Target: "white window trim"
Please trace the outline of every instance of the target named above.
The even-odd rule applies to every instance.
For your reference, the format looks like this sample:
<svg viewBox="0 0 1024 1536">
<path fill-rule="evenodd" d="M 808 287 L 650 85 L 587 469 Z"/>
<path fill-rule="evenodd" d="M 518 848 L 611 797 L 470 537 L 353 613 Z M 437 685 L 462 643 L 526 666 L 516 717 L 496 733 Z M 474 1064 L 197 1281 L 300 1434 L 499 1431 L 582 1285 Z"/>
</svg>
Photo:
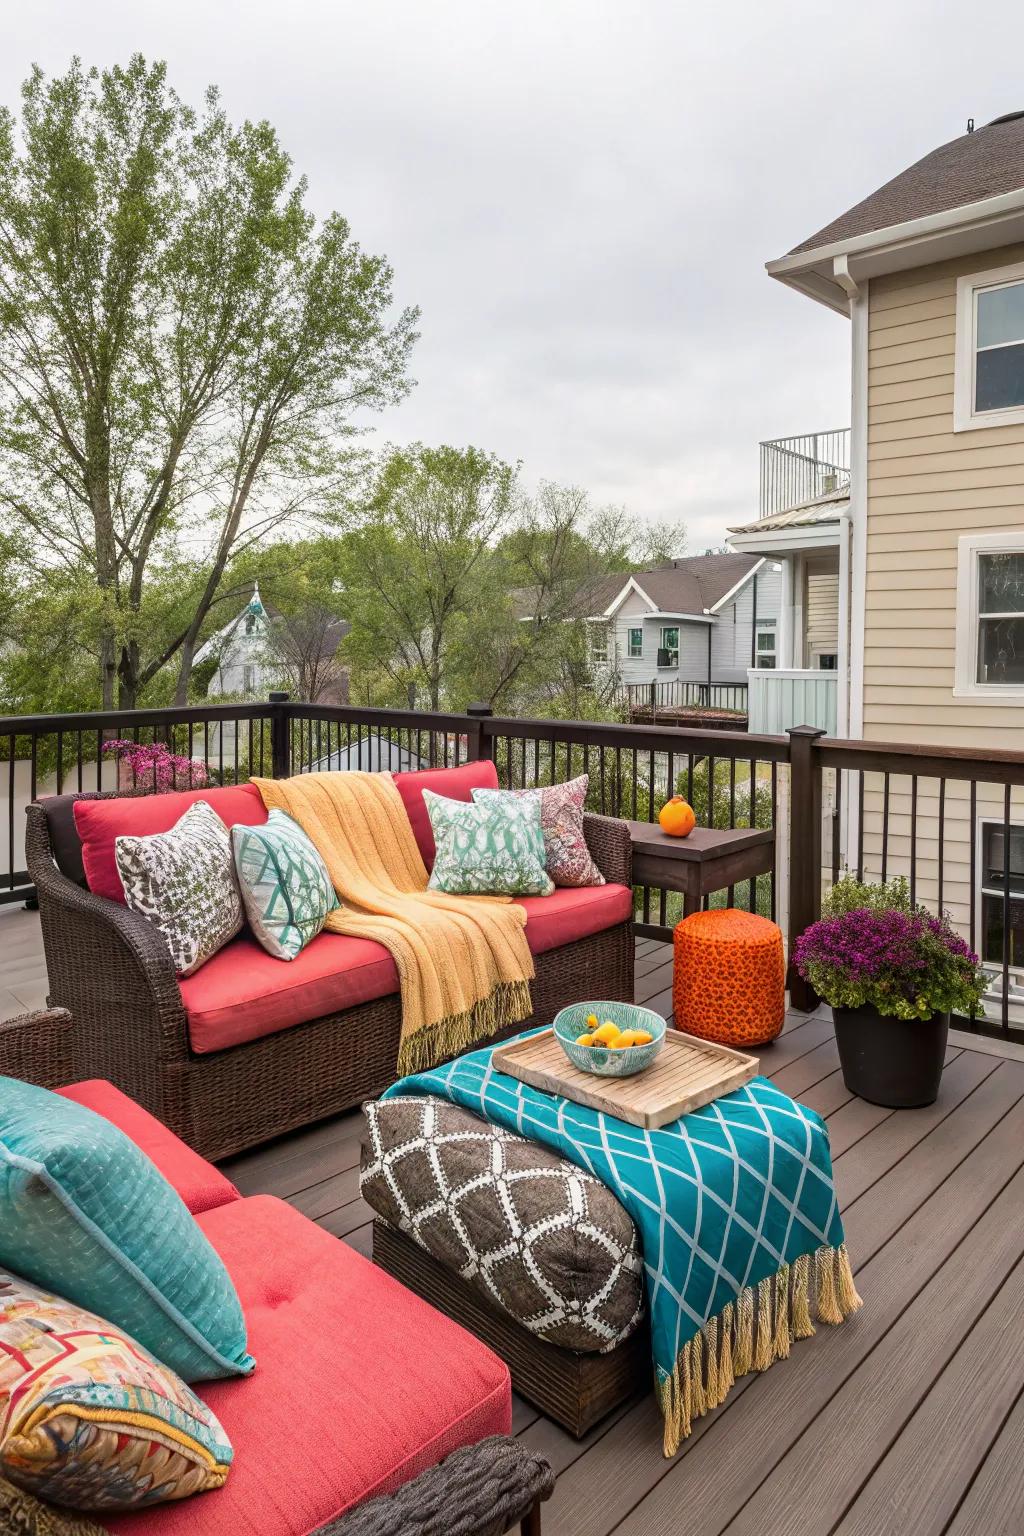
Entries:
<svg viewBox="0 0 1024 1536">
<path fill-rule="evenodd" d="M 1019 705 L 1024 699 L 1024 684 L 981 683 L 977 681 L 977 657 L 979 616 L 978 599 L 978 556 L 983 553 L 1024 553 L 1024 529 L 961 536 L 958 541 L 955 672 L 954 697 L 981 700 L 989 704 Z"/>
<path fill-rule="evenodd" d="M 777 620 L 773 618 L 757 620 L 754 633 L 754 669 L 766 671 L 770 670 L 777 671 L 779 662 L 779 629 Z M 762 649 L 757 643 L 757 639 L 760 634 L 771 635 L 773 642 L 771 649 Z M 772 668 L 762 664 L 761 657 L 771 657 L 773 664 Z"/>
<path fill-rule="evenodd" d="M 675 661 L 663 664 L 659 662 L 656 670 L 666 671 L 671 670 L 678 670 L 680 659 L 680 647 L 681 635 L 680 626 L 676 624 L 664 625 L 660 628 L 658 649 L 666 651 L 670 654 L 675 650 Z M 674 630 L 676 634 L 676 644 L 674 648 L 665 644 L 665 635 L 668 630 Z"/>
<path fill-rule="evenodd" d="M 644 635 L 643 624 L 626 626 L 626 649 L 627 659 L 642 659 L 644 646 Z M 639 650 L 633 651 L 631 636 L 635 633 L 640 635 Z"/>
<path fill-rule="evenodd" d="M 983 816 L 978 818 L 976 830 L 975 877 L 975 916 L 976 932 L 971 937 L 972 948 L 981 956 L 984 945 L 984 934 L 983 895 L 990 894 L 1002 898 L 1002 892 L 992 889 L 986 889 L 983 878 L 986 828 L 993 827 L 1002 829 L 1005 824 L 1002 817 Z M 999 960 L 982 959 L 983 968 L 1001 982 L 1002 964 Z M 1007 967 L 1011 981 L 1024 981 L 1024 966 L 1011 964 Z M 1014 821 L 1010 823 L 1010 831 L 1020 830 L 1022 823 Z"/>
<path fill-rule="evenodd" d="M 954 394 L 954 432 L 984 429 L 1024 424 L 1024 405 L 996 411 L 974 412 L 975 369 L 976 295 L 980 289 L 1024 281 L 1024 262 L 1007 267 L 963 276 L 957 280 Z"/>
</svg>

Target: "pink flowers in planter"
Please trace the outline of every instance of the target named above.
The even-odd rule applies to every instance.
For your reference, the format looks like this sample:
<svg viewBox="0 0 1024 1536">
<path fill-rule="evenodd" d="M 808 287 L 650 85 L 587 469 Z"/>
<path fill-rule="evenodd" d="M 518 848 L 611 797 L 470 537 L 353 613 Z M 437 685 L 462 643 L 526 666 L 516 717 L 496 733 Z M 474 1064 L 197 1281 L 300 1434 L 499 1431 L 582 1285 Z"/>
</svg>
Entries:
<svg viewBox="0 0 1024 1536">
<path fill-rule="evenodd" d="M 204 762 L 171 752 L 165 744 L 157 743 L 146 745 L 127 740 L 111 740 L 103 744 L 103 752 L 116 756 L 119 767 L 119 787 L 151 790 L 158 792 L 204 787 L 211 783 L 210 774 Z"/>
</svg>

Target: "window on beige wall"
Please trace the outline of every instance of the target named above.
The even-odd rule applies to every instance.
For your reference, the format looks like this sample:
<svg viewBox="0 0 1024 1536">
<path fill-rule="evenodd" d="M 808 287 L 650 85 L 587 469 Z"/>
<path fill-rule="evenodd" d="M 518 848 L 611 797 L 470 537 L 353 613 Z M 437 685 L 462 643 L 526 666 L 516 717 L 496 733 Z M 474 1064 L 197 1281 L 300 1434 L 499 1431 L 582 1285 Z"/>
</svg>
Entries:
<svg viewBox="0 0 1024 1536">
<path fill-rule="evenodd" d="M 1024 531 L 1020 532 L 962 536 L 958 542 L 958 570 L 956 624 L 956 667 L 954 692 L 957 696 L 982 698 L 989 702 L 1004 701 L 1018 705 L 1024 700 Z"/>
<path fill-rule="evenodd" d="M 1009 267 L 961 277 L 957 283 L 955 383 L 954 390 L 954 430 L 961 431 L 1024 423 L 1024 263 Z"/>
</svg>

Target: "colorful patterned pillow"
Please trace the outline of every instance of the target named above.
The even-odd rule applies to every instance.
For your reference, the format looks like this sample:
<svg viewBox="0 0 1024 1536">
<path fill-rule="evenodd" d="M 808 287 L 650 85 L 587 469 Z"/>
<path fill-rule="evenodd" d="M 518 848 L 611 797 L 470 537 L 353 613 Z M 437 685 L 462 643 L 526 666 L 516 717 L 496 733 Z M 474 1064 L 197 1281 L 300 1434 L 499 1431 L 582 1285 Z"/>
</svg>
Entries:
<svg viewBox="0 0 1024 1536">
<path fill-rule="evenodd" d="M 236 825 L 230 832 L 236 871 L 249 924 L 262 947 L 275 957 L 290 962 L 322 929 L 329 913 L 339 905 L 327 868 L 315 845 L 294 819 L 280 809 L 271 809 L 267 823 L 260 826 Z"/>
<path fill-rule="evenodd" d="M 115 857 L 128 906 L 150 920 L 165 935 L 177 973 L 189 976 L 239 932 L 243 924 L 242 904 L 234 870 L 229 833 L 223 821 L 205 801 L 196 801 L 169 831 L 145 836 L 119 836 L 115 841 Z"/>
<path fill-rule="evenodd" d="M 248 1374 L 255 1364 L 247 1351 L 245 1322 L 235 1288 L 222 1261 L 173 1188 L 134 1142 L 111 1122 L 82 1105 L 38 1087 L 8 1078 L 0 1078 L 0 1265 L 111 1320 L 187 1381 Z"/>
<path fill-rule="evenodd" d="M 83 1515 L 68 1514 L 41 1502 L 28 1492 L 19 1488 L 0 1476 L 0 1531 L 6 1536 L 107 1536 L 106 1532 L 92 1520 Z"/>
<path fill-rule="evenodd" d="M 0 1271 L 0 1470 L 9 1481 L 53 1503 L 84 1509 L 114 1509 L 165 1502 L 222 1486 L 234 1453 L 215 1415 L 171 1372 L 124 1333 L 89 1312 L 34 1287 L 12 1274 Z"/>
<path fill-rule="evenodd" d="M 425 789 L 421 792 L 429 814 L 437 851 L 428 888 L 455 894 L 506 894 L 511 895 L 550 894 L 554 887 L 544 868 L 544 846 L 538 801 L 504 799 L 494 805 L 452 800 Z"/>
<path fill-rule="evenodd" d="M 539 800 L 547 872 L 557 887 L 587 887 L 605 884 L 604 877 L 592 859 L 584 834 L 583 816 L 590 775 L 582 775 L 569 782 L 544 787 L 505 791 L 485 788 L 472 790 L 474 802 L 485 804 L 493 803 L 502 796 L 521 799 L 535 798 Z"/>
</svg>

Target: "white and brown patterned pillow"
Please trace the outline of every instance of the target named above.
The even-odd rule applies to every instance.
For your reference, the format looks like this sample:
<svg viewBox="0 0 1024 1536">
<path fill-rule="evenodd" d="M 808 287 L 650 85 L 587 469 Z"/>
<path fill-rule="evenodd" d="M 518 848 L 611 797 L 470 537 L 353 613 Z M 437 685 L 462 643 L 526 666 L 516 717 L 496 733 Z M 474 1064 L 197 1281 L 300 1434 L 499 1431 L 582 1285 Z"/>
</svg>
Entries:
<svg viewBox="0 0 1024 1536">
<path fill-rule="evenodd" d="M 590 776 L 585 774 L 567 782 L 548 786 L 507 791 L 484 788 L 473 788 L 474 801 L 486 804 L 505 797 L 514 798 L 532 797 L 539 800 L 546 870 L 556 887 L 587 887 L 605 884 L 604 877 L 594 862 L 584 836 L 583 817 Z"/>
<path fill-rule="evenodd" d="M 436 1098 L 399 1096 L 364 1105 L 368 1129 L 362 1157 L 361 1194 L 373 1209 L 495 1305 L 539 1337 L 577 1352 L 610 1350 L 637 1329 L 644 1311 L 642 1263 L 638 1234 L 630 1216 L 603 1183 L 550 1150 L 489 1123 L 463 1109 Z"/>
<path fill-rule="evenodd" d="M 208 803 L 200 800 L 193 803 L 169 831 L 145 836 L 118 836 L 115 841 L 115 857 L 128 906 L 150 920 L 165 935 L 177 973 L 189 976 L 241 930 L 243 922 L 243 907 L 236 877 L 228 828 Z"/>
</svg>

